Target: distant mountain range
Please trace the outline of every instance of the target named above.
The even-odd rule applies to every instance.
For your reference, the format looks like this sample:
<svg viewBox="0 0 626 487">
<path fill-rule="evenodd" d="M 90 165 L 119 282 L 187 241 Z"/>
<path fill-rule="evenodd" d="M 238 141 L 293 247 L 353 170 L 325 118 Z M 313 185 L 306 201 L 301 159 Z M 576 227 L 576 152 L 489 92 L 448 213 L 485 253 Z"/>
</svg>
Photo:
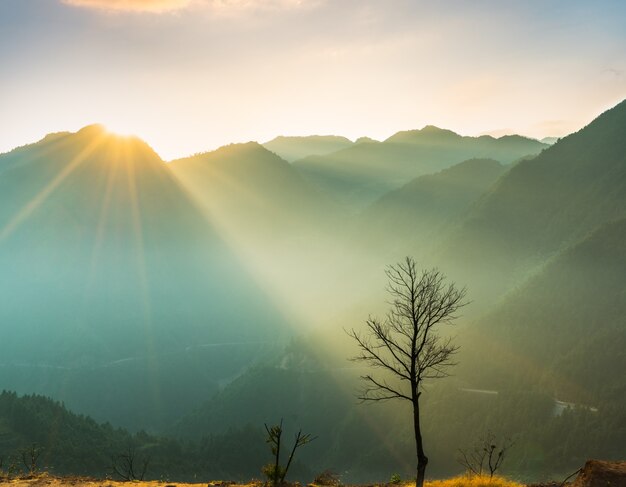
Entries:
<svg viewBox="0 0 626 487">
<path fill-rule="evenodd" d="M 387 192 L 397 188 L 421 175 L 437 172 L 471 158 L 490 158 L 506 164 L 537 154 L 549 146 L 535 140 L 517 136 L 507 136 L 497 139 L 490 136 L 472 137 L 461 136 L 451 131 L 431 126 L 418 130 L 400 132 L 382 142 L 363 142 L 339 151 L 323 156 L 310 156 L 294 162 L 294 166 L 309 180 L 335 200 L 355 210 L 359 210 Z"/>
</svg>

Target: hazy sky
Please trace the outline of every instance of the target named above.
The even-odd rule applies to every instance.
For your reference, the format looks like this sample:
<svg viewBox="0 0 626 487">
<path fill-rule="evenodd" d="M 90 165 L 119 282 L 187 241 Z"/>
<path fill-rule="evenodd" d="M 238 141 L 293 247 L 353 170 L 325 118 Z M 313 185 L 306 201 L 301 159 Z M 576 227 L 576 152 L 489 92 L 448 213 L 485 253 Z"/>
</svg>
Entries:
<svg viewBox="0 0 626 487">
<path fill-rule="evenodd" d="M 456 0 L 0 0 L 0 152 L 41 138 L 45 133 L 78 128 L 99 121 L 113 130 L 140 135 L 166 159 L 209 149 L 228 143 L 251 140 L 265 141 L 279 134 L 339 134 L 354 138 L 364 135 L 382 139 L 395 132 L 432 124 L 470 135 L 487 132 L 499 135 L 514 132 L 536 137 L 565 134 L 578 129 L 602 111 L 626 97 L 626 0 L 527 0 Z"/>
</svg>

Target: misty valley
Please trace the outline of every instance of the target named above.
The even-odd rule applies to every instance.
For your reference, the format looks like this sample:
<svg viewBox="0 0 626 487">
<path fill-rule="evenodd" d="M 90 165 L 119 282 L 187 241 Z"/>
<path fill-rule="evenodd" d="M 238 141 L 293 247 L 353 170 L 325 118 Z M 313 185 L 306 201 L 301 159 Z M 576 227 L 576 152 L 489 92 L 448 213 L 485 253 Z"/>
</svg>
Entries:
<svg viewBox="0 0 626 487">
<path fill-rule="evenodd" d="M 436 298 L 437 309 L 425 312 L 437 325 L 438 341 L 423 340 L 423 346 L 446 356 L 430 356 L 419 382 L 421 429 L 430 479 L 461 474 L 481 438 L 507 451 L 498 473 L 525 482 L 564 478 L 592 458 L 623 461 L 626 451 L 626 100 L 569 136 L 544 142 L 516 135 L 468 137 L 434 126 L 400 132 L 382 141 L 331 136 L 279 137 L 265 143 L 240 143 L 166 162 L 143 139 L 113 134 L 98 124 L 55 134 L 0 155 L 0 385 L 0 470 L 22 463 L 22 454 L 36 444 L 38 465 L 57 475 L 114 476 L 115 461 L 135 454 L 138 465 L 145 461 L 145 478 L 176 482 L 262 478 L 262 467 L 272 463 L 272 427 L 282 424 L 286 456 L 297 432 L 307 435 L 289 467 L 287 480 L 310 482 L 324 473 L 345 483 L 366 483 L 415 478 L 415 439 L 411 402 L 404 399 L 403 355 L 413 353 L 391 343 L 389 329 L 407 309 L 402 307 L 422 291 Z M 383 394 L 382 401 L 361 401 L 369 377 Z"/>
</svg>

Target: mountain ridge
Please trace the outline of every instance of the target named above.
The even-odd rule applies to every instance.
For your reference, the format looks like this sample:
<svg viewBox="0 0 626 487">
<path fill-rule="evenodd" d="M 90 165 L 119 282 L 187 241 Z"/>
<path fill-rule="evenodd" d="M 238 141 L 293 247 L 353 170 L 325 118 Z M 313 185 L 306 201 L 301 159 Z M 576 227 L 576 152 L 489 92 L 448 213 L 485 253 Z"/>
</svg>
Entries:
<svg viewBox="0 0 626 487">
<path fill-rule="evenodd" d="M 399 132 L 382 142 L 376 143 L 361 143 L 324 156 L 310 156 L 292 163 L 309 181 L 336 201 L 353 210 L 358 212 L 384 194 L 403 185 L 418 176 L 436 172 L 468 159 L 475 158 L 491 158 L 504 163 L 511 163 L 525 156 L 536 154 L 549 146 L 532 139 L 497 139 L 490 137 L 472 137 L 462 136 L 448 130 L 430 126 L 423 130 Z"/>
</svg>

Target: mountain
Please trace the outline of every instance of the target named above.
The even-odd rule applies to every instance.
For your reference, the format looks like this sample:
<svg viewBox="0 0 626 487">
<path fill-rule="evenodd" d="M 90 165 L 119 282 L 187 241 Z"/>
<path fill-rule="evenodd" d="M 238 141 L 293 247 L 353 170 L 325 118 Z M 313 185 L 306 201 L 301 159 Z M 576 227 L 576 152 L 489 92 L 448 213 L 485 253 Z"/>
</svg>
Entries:
<svg viewBox="0 0 626 487">
<path fill-rule="evenodd" d="M 220 381 L 229 380 L 273 346 L 285 332 L 285 320 L 244 268 L 238 257 L 201 212 L 197 203 L 153 150 L 140 139 L 114 136 L 98 126 L 89 126 L 73 134 L 59 134 L 0 156 L 0 265 L 4 271 L 0 284 L 0 320 L 3 324 L 0 373 L 3 386 L 20 392 L 38 392 L 66 402 L 72 409 L 134 429 L 161 427 L 215 392 Z"/>
<path fill-rule="evenodd" d="M 211 223 L 248 266 L 254 276 L 264 287 L 269 296 L 281 303 L 283 311 L 292 321 L 307 322 L 307 326 L 319 326 L 326 312 L 334 312 L 328 300 L 337 300 L 339 290 L 347 288 L 346 279 L 336 277 L 344 262 L 346 251 L 336 237 L 347 218 L 344 211 L 318 191 L 297 172 L 292 165 L 257 143 L 252 142 L 245 144 L 235 144 L 207 153 L 173 161 L 167 166 L 199 205 Z M 315 311 L 315 320 L 310 320 L 305 310 Z"/>
<path fill-rule="evenodd" d="M 626 213 L 626 140 L 623 136 L 626 126 L 626 101 L 601 115 L 586 127 L 556 143 L 533 159 L 521 161 L 507 172 L 489 192 L 483 196 L 438 252 L 438 262 L 453 272 L 455 278 L 470 285 L 476 300 L 486 303 L 524 280 L 548 259 L 567 247 L 579 241 L 604 223 L 623 218 Z"/>
<path fill-rule="evenodd" d="M 507 136 L 496 139 L 490 136 L 472 137 L 463 137 L 451 131 L 428 126 L 420 130 L 399 132 L 381 143 L 364 142 L 325 156 L 310 156 L 295 162 L 294 166 L 309 180 L 323 190 L 335 200 L 353 209 L 361 209 L 374 201 L 388 191 L 393 190 L 421 175 L 437 172 L 465 160 L 473 158 L 491 158 L 507 164 L 526 156 L 536 154 L 548 146 L 537 141 L 517 136 Z"/>
<path fill-rule="evenodd" d="M 251 142 L 244 144 L 235 144 L 223 147 L 215 151 L 172 161 L 167 165 L 177 177 L 216 221 L 224 219 L 229 221 L 228 225 L 237 227 L 235 231 L 249 233 L 262 240 L 268 236 L 274 236 L 275 232 L 294 237 L 305 227 L 318 231 L 328 215 L 337 213 L 291 165 L 259 144 Z"/>
<path fill-rule="evenodd" d="M 337 136 L 324 136 L 315 135 L 311 136 L 280 136 L 262 144 L 267 149 L 275 153 L 282 158 L 290 162 L 312 155 L 325 155 L 351 146 L 354 143 L 345 137 Z"/>
<path fill-rule="evenodd" d="M 401 187 L 384 195 L 361 214 L 356 232 L 355 239 L 364 243 L 374 251 L 384 250 L 396 256 L 410 254 L 429 255 L 441 237 L 443 230 L 465 215 L 475 201 L 487 191 L 509 168 L 492 159 L 470 159 L 434 174 L 421 176 Z M 367 235 L 366 240 L 361 237 Z"/>
</svg>

